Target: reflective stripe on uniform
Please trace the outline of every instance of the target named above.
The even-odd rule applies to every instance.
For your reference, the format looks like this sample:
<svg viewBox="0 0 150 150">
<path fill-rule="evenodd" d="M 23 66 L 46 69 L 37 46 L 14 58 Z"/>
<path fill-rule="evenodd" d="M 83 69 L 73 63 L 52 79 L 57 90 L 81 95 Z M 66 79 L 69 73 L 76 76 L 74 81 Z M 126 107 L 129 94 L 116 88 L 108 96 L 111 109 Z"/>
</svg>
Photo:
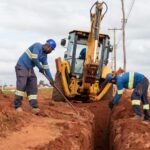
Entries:
<svg viewBox="0 0 150 150">
<path fill-rule="evenodd" d="M 129 72 L 129 77 L 128 88 L 131 89 L 133 88 L 134 80 L 134 72 Z"/>
<path fill-rule="evenodd" d="M 143 107 L 144 110 L 149 110 L 149 104 L 144 104 Z"/>
<path fill-rule="evenodd" d="M 15 94 L 19 96 L 24 96 L 25 92 L 23 91 L 16 90 Z"/>
<path fill-rule="evenodd" d="M 43 65 L 44 70 L 45 69 L 49 69 L 49 66 L 47 65 Z"/>
<path fill-rule="evenodd" d="M 140 105 L 140 102 L 142 101 L 138 100 L 132 100 L 132 105 Z"/>
<path fill-rule="evenodd" d="M 123 90 L 118 90 L 117 92 L 118 94 L 122 94 L 123 92 Z"/>
<path fill-rule="evenodd" d="M 37 95 L 29 95 L 28 98 L 30 100 L 37 99 Z"/>
<path fill-rule="evenodd" d="M 29 57 L 31 60 L 33 58 L 34 59 L 38 58 L 38 55 L 36 54 L 34 54 L 28 49 L 27 48 L 26 53 Z"/>
</svg>

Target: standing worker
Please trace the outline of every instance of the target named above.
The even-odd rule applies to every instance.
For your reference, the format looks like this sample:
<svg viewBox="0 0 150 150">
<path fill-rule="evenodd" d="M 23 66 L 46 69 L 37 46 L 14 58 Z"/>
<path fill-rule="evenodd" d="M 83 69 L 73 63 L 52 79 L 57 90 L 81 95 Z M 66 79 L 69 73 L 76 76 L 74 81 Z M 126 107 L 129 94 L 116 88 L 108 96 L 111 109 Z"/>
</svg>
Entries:
<svg viewBox="0 0 150 150">
<path fill-rule="evenodd" d="M 50 71 L 49 68 L 47 60 L 47 54 L 50 54 L 56 47 L 56 42 L 52 39 L 48 39 L 45 44 L 37 43 L 34 44 L 29 47 L 21 56 L 18 61 L 16 66 L 15 67 L 17 82 L 15 96 L 14 105 L 16 110 L 20 112 L 21 111 L 23 111 L 21 105 L 22 107 L 22 103 L 23 97 L 26 91 L 28 97 L 29 103 L 31 106 L 34 113 L 38 113 L 40 110 L 38 106 L 37 97 L 37 90 L 38 92 L 37 85 L 37 78 L 35 74 L 33 69 L 35 66 L 38 67 L 40 73 L 41 72 L 43 74 L 45 73 L 49 78 L 51 82 L 49 83 L 53 86 L 54 82 Z"/>
<path fill-rule="evenodd" d="M 149 105 L 147 97 L 149 82 L 147 78 L 143 75 L 139 73 L 133 72 L 127 72 L 119 75 L 114 75 L 111 73 L 107 74 L 106 79 L 106 81 L 111 83 L 116 84 L 118 90 L 117 91 L 115 95 L 114 100 L 109 103 L 110 110 L 111 109 L 113 108 L 115 104 L 117 104 L 123 92 L 123 88 L 130 89 L 134 89 L 134 90 L 131 97 L 132 102 L 132 106 L 133 110 L 136 115 L 134 118 L 141 121 L 142 117 L 140 106 L 141 100 L 143 104 L 144 114 L 144 120 L 150 120 L 149 107 Z"/>
</svg>

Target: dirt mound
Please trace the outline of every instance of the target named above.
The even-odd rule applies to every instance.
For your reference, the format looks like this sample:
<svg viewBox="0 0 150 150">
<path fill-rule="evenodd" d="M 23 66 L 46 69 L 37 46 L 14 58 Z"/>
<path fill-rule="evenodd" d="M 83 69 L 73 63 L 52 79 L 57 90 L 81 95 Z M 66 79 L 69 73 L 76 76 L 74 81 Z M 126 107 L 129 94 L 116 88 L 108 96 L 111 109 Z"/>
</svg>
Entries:
<svg viewBox="0 0 150 150">
<path fill-rule="evenodd" d="M 55 102 L 53 106 L 49 106 L 50 96 L 50 92 L 45 90 L 39 93 L 39 103 L 41 111 L 37 116 L 33 114 L 26 98 L 24 99 L 23 104 L 23 108 L 24 112 L 20 113 L 16 112 L 13 107 L 13 103 L 14 95 L 7 95 L 7 99 L 6 97 L 1 98 L 0 103 L 0 149 L 6 150 L 11 149 L 13 150 L 16 149 L 26 150 L 30 149 L 37 150 L 43 149 L 50 150 L 54 150 L 59 149 L 63 150 L 70 149 L 80 149 L 91 150 L 93 145 L 92 141 L 93 137 L 92 131 L 93 129 L 93 124 L 92 124 L 94 116 L 91 113 L 84 109 L 78 109 L 79 114 L 80 112 L 80 117 L 73 111 L 67 103 L 59 102 L 60 103 Z"/>
<path fill-rule="evenodd" d="M 4 110 L 0 112 L 0 137 L 6 136 L 5 135 L 6 131 L 10 130 L 12 131 L 16 131 L 23 126 L 23 122 L 22 117 L 21 115 L 16 114 L 16 112 L 12 111 L 4 111 Z"/>
<path fill-rule="evenodd" d="M 73 103 L 80 115 L 80 118 L 70 107 L 67 103 L 59 102 L 53 102 L 54 105 L 48 106 L 51 99 L 51 91 L 46 89 L 39 92 L 39 103 L 41 111 L 38 115 L 34 115 L 31 110 L 27 98 L 24 98 L 23 103 L 23 113 L 18 113 L 14 110 L 13 105 L 14 94 L 0 94 L 0 149 L 5 150 L 12 149 L 12 150 L 16 149 L 27 150 L 67 150 L 73 149 L 74 150 L 107 150 L 111 149 L 116 150 L 146 150 L 150 149 L 150 123 L 145 121 L 136 121 L 131 118 L 134 116 L 132 109 L 130 97 L 131 92 L 127 91 L 120 101 L 118 105 L 117 104 L 111 112 L 108 106 L 108 100 L 103 100 L 99 102 L 87 103 Z"/>
<path fill-rule="evenodd" d="M 133 149 L 140 150 L 149 150 L 150 148 L 150 140 L 149 142 L 150 136 L 150 122 L 144 121 L 138 121 L 133 119 L 134 114 L 133 113 L 131 104 L 130 95 L 128 92 L 125 97 L 122 98 L 117 106 L 113 109 L 112 113 L 110 130 L 111 136 L 110 134 L 110 139 L 111 149 L 116 150 L 135 150 Z"/>
</svg>

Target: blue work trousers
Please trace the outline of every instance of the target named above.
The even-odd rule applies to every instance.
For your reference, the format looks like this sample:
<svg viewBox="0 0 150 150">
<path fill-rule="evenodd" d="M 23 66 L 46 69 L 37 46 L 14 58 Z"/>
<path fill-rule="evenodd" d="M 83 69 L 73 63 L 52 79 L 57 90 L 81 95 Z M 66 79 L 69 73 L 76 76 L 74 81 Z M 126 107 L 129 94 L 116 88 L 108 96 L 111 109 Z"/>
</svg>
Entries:
<svg viewBox="0 0 150 150">
<path fill-rule="evenodd" d="M 135 88 L 132 94 L 131 99 L 132 100 L 138 100 L 142 101 L 144 107 L 145 106 L 147 105 L 148 107 L 149 105 L 147 97 L 148 91 L 149 82 L 147 78 L 146 77 L 140 81 Z M 142 114 L 141 115 L 141 110 L 140 105 L 132 105 L 133 110 L 136 114 L 137 115 L 141 116 Z M 146 108 L 146 111 L 149 111 L 149 108 Z"/>
<path fill-rule="evenodd" d="M 15 98 L 14 102 L 15 108 L 21 107 L 23 98 L 23 93 L 25 93 L 26 91 L 29 100 L 29 104 L 34 108 L 38 108 L 37 95 L 37 78 L 35 74 L 33 69 L 28 69 L 21 67 L 23 66 L 18 65 L 17 64 L 15 68 L 16 74 L 16 79 L 17 77 L 16 86 L 16 91 Z"/>
</svg>

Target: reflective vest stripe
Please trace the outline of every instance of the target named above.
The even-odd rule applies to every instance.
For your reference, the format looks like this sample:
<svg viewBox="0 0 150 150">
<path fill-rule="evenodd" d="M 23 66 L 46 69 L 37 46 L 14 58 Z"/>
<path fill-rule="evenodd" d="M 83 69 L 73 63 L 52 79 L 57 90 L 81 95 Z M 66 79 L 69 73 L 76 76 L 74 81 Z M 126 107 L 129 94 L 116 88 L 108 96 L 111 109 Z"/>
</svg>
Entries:
<svg viewBox="0 0 150 150">
<path fill-rule="evenodd" d="M 140 102 L 142 101 L 138 100 L 132 100 L 132 105 L 140 105 Z"/>
<path fill-rule="evenodd" d="M 118 94 L 122 94 L 123 92 L 123 90 L 118 90 L 117 92 Z"/>
<path fill-rule="evenodd" d="M 143 107 L 144 110 L 149 110 L 149 104 L 144 104 Z"/>
<path fill-rule="evenodd" d="M 134 80 L 134 72 L 129 72 L 129 77 L 128 88 L 131 89 L 133 88 Z"/>
<path fill-rule="evenodd" d="M 16 95 L 20 96 L 24 96 L 25 92 L 23 91 L 16 90 L 15 93 Z"/>
<path fill-rule="evenodd" d="M 26 53 L 31 60 L 33 58 L 34 59 L 38 58 L 38 55 L 37 54 L 33 54 L 28 48 L 26 51 Z"/>
<path fill-rule="evenodd" d="M 30 100 L 37 99 L 37 95 L 29 95 L 28 98 Z"/>
<path fill-rule="evenodd" d="M 47 65 L 43 65 L 44 70 L 45 69 L 49 69 L 49 66 Z"/>
</svg>

